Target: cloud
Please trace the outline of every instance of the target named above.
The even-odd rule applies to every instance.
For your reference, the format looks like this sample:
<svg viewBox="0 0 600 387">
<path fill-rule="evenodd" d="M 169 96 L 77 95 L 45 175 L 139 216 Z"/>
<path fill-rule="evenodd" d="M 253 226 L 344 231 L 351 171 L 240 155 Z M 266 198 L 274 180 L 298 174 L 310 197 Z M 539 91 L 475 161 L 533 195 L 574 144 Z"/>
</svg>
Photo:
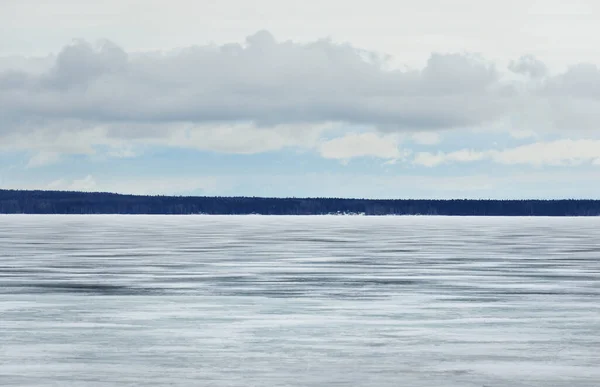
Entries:
<svg viewBox="0 0 600 387">
<path fill-rule="evenodd" d="M 446 153 L 442 152 L 435 153 L 425 152 L 420 152 L 416 154 L 413 160 L 413 164 L 429 167 L 433 167 L 444 163 L 457 162 L 468 162 L 480 160 L 486 157 L 484 153 L 466 149 Z"/>
<path fill-rule="evenodd" d="M 232 124 L 214 123 L 212 124 L 188 124 L 172 125 L 165 129 L 165 133 L 171 133 L 168 138 L 158 138 L 147 141 L 147 143 L 159 145 L 166 144 L 170 146 L 237 154 L 253 154 L 277 150 L 288 147 L 311 148 L 315 146 L 323 133 L 338 126 L 333 123 L 311 124 L 280 124 L 267 128 L 257 126 L 251 123 L 238 123 Z"/>
<path fill-rule="evenodd" d="M 432 54 L 423 68 L 403 70 L 392 67 L 387 57 L 346 44 L 338 44 L 326 39 L 305 43 L 278 40 L 267 31 L 260 31 L 246 38 L 244 43 L 196 46 L 165 52 L 130 53 L 112 42 L 102 41 L 95 45 L 85 41 L 74 41 L 54 56 L 38 59 L 11 59 L 0 66 L 0 149 L 19 149 L 40 152 L 31 162 L 33 166 L 44 160 L 44 155 L 69 153 L 93 155 L 99 146 L 109 147 L 108 156 L 132 156 L 137 143 L 236 153 L 256 153 L 291 147 L 316 148 L 326 157 L 335 158 L 364 154 L 390 156 L 395 150 L 378 142 L 382 137 L 369 137 L 364 151 L 357 150 L 352 136 L 322 145 L 320 138 L 326 131 L 341 127 L 370 127 L 384 134 L 415 133 L 412 140 L 423 145 L 435 145 L 439 140 L 439 131 L 457 128 L 492 127 L 499 122 L 508 122 L 511 131 L 526 133 L 547 130 L 596 130 L 600 121 L 600 71 L 595 65 L 577 64 L 560 74 L 550 75 L 544 63 L 531 56 L 523 56 L 509 65 L 510 72 L 525 75 L 516 80 L 509 80 L 505 71 L 478 55 L 466 53 Z M 436 163 L 430 154 L 418 156 L 425 163 Z"/>
<path fill-rule="evenodd" d="M 436 145 L 440 143 L 441 139 L 441 138 L 440 134 L 433 132 L 417 132 L 419 133 L 414 133 L 411 137 L 414 142 L 421 145 Z"/>
<path fill-rule="evenodd" d="M 497 163 L 513 165 L 514 164 L 527 164 L 536 166 L 549 165 L 557 166 L 576 165 L 593 161 L 600 158 L 600 140 L 580 140 L 563 139 L 549 142 L 538 142 L 500 151 L 494 151 L 488 152 L 490 158 Z"/>
<path fill-rule="evenodd" d="M 27 164 L 27 168 L 34 168 L 48 165 L 56 163 L 60 160 L 60 153 L 54 152 L 43 151 L 38 153 L 31 157 Z"/>
<path fill-rule="evenodd" d="M 561 139 L 547 142 L 538 142 L 501 150 L 491 150 L 477 151 L 465 149 L 457 151 L 432 153 L 426 152 L 417 153 L 413 160 L 413 164 L 431 167 L 442 164 L 456 162 L 463 163 L 482 160 L 488 160 L 499 164 L 510 165 L 557 166 L 579 165 L 585 163 L 591 163 L 595 165 L 600 163 L 600 140 L 579 139 L 581 140 Z"/>
<path fill-rule="evenodd" d="M 84 41 L 76 41 L 62 49 L 50 67 L 42 73 L 30 71 L 25 66 L 0 71 L 0 105 L 5 124 L 0 127 L 0 134 L 15 130 L 29 131 L 63 122 L 77 122 L 84 129 L 100 125 L 159 125 L 165 123 L 249 123 L 263 128 L 278 125 L 335 122 L 372 125 L 390 130 L 417 130 L 427 128 L 448 128 L 476 124 L 493 119 L 501 110 L 502 103 L 495 92 L 499 74 L 493 65 L 475 56 L 464 54 L 433 54 L 423 70 L 388 70 L 386 60 L 379 55 L 345 44 L 337 44 L 325 39 L 305 44 L 290 41 L 278 42 L 269 32 L 261 31 L 245 39 L 245 44 L 232 44 L 199 46 L 168 52 L 128 53 L 114 43 L 104 41 L 94 45 Z M 127 138 L 144 134 L 132 131 L 112 135 Z"/>
<path fill-rule="evenodd" d="M 513 138 L 518 139 L 536 138 L 538 135 L 535 131 L 529 130 L 511 130 L 510 132 L 509 130 L 509 135 Z"/>
<path fill-rule="evenodd" d="M 319 147 L 320 154 L 325 158 L 332 159 L 346 160 L 357 157 L 363 157 L 368 156 L 385 159 L 397 159 L 403 157 L 403 153 L 399 149 L 399 137 L 395 135 L 380 135 L 376 133 L 353 133 L 347 135 L 322 142 Z"/>
<path fill-rule="evenodd" d="M 548 74 L 548 69 L 546 65 L 541 61 L 531 55 L 526 55 L 514 61 L 511 61 L 508 67 L 512 72 L 520 74 L 526 75 L 532 78 L 541 78 Z"/>
</svg>

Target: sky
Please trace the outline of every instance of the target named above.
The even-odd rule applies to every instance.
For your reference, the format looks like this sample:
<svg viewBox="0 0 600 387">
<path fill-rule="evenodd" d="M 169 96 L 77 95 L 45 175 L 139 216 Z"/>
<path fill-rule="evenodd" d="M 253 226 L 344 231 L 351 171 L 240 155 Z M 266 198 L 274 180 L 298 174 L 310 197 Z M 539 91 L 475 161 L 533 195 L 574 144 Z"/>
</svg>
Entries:
<svg viewBox="0 0 600 387">
<path fill-rule="evenodd" d="M 593 40 L 600 32 L 600 2 L 593 0 L 483 0 L 357 1 L 211 0 L 106 0 L 99 2 L 80 0 L 0 0 L 0 188 L 102 191 L 141 194 L 307 197 L 418 198 L 600 198 L 600 50 Z"/>
</svg>

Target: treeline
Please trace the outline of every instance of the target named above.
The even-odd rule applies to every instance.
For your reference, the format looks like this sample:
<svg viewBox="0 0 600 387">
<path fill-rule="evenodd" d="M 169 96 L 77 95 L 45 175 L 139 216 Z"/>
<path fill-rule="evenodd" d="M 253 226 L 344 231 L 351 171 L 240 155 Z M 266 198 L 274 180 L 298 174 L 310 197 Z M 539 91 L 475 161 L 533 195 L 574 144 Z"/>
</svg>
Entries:
<svg viewBox="0 0 600 387">
<path fill-rule="evenodd" d="M 50 191 L 0 190 L 0 213 L 7 214 L 202 214 L 245 214 L 290 215 L 356 214 L 375 215 L 444 215 L 467 216 L 600 216 L 600 200 L 382 200 L 326 198 L 272 198 L 250 197 L 189 197 L 121 195 L 122 194 Z"/>
</svg>

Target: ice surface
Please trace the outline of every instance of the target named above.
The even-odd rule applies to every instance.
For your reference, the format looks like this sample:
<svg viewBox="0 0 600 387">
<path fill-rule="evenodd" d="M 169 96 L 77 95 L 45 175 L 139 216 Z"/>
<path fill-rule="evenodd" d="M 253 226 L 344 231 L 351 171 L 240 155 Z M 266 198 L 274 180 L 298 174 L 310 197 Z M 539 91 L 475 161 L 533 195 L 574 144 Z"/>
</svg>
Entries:
<svg viewBox="0 0 600 387">
<path fill-rule="evenodd" d="M 226 216 L 51 216 L 0 216 L 0 386 L 105 386 L 109 385 L 180 386 L 503 386 L 600 386 L 600 218 L 480 218 L 320 216 L 302 217 Z"/>
</svg>

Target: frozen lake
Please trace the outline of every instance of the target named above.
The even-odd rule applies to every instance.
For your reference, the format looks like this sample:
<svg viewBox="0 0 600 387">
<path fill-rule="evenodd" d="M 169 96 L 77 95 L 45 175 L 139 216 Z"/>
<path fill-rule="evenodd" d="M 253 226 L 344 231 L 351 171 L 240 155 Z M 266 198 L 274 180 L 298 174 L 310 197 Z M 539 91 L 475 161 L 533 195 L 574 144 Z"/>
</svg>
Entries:
<svg viewBox="0 0 600 387">
<path fill-rule="evenodd" d="M 486 218 L 321 216 L 307 217 L 217 216 L 64 216 L 0 215 L 0 386 L 354 386 L 595 387 L 600 385 L 600 218 Z"/>
</svg>

